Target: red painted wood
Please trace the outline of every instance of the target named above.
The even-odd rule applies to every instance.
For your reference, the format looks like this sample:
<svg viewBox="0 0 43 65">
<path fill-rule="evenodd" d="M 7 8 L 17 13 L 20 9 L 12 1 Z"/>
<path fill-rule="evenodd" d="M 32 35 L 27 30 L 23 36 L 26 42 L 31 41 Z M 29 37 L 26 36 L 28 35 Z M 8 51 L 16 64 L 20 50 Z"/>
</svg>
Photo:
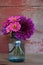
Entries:
<svg viewBox="0 0 43 65">
<path fill-rule="evenodd" d="M 9 35 L 3 35 L 1 36 L 0 37 L 0 52 L 3 53 L 8 53 L 8 43 L 10 42 L 10 38 Z"/>
<path fill-rule="evenodd" d="M 0 0 L 0 32 L 2 28 L 2 24 L 5 19 L 13 15 L 24 15 L 24 16 L 31 17 L 33 20 L 37 24 L 38 27 L 36 27 L 36 29 L 38 28 L 38 29 L 40 29 L 40 24 L 41 24 L 41 27 L 43 25 L 43 0 Z M 2 35 L 2 36 L 0 36 L 0 53 L 8 53 L 8 43 L 9 43 L 10 38 L 9 35 Z M 36 32 L 38 32 L 39 33 L 39 30 L 38 31 L 36 30 Z M 42 30 L 42 33 L 43 33 L 43 30 Z M 42 22 L 40 23 L 40 22 Z M 37 23 L 38 23 L 38 24 Z M 42 23 L 42 24 L 41 23 Z M 39 28 L 38 27 L 39 27 Z M 28 41 L 27 42 L 28 42 Z"/>
<path fill-rule="evenodd" d="M 23 8 L 22 7 L 18 8 L 20 7 L 0 7 L 0 18 L 7 18 L 13 15 L 21 15 L 21 13 L 23 10 Z"/>
<path fill-rule="evenodd" d="M 20 6 L 24 5 L 25 0 L 0 0 L 0 6 Z"/>
<path fill-rule="evenodd" d="M 43 6 L 43 0 L 0 0 L 0 6 Z"/>
</svg>

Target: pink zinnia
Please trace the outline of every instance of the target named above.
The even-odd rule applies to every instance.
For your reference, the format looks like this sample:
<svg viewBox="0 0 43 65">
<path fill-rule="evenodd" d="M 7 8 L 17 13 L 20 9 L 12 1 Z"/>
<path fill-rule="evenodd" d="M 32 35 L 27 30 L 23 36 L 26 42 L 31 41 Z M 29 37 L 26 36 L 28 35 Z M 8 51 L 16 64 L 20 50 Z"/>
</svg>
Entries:
<svg viewBox="0 0 43 65">
<path fill-rule="evenodd" d="M 9 21 L 13 21 L 14 16 L 10 16 L 12 17 L 8 18 Z"/>
<path fill-rule="evenodd" d="M 7 33 L 11 31 L 18 32 L 16 31 L 20 30 L 21 26 L 19 23 L 20 22 L 16 22 L 14 23 L 10 23 L 10 25 L 6 27 L 6 29 Z"/>
<path fill-rule="evenodd" d="M 10 22 L 14 22 L 15 21 L 20 20 L 20 16 L 13 16 L 8 19 Z"/>
</svg>

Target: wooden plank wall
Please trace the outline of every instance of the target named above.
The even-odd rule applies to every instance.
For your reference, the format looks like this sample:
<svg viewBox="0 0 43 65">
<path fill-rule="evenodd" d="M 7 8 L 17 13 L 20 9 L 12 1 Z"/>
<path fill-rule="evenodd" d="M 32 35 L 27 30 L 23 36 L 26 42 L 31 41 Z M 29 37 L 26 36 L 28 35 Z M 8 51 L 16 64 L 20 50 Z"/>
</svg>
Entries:
<svg viewBox="0 0 43 65">
<path fill-rule="evenodd" d="M 30 18 L 30 16 L 33 20 L 36 25 L 37 23 L 36 29 L 36 33 L 43 33 L 43 0 L 0 0 L 0 31 L 1 33 L 2 25 L 3 21 L 10 16 L 15 15 L 22 15 Z M 8 53 L 8 45 L 9 39 L 10 41 L 9 35 L 4 36 L 6 35 L 1 35 L 0 33 L 0 53 Z M 39 30 L 40 30 L 40 31 L 39 32 Z"/>
</svg>

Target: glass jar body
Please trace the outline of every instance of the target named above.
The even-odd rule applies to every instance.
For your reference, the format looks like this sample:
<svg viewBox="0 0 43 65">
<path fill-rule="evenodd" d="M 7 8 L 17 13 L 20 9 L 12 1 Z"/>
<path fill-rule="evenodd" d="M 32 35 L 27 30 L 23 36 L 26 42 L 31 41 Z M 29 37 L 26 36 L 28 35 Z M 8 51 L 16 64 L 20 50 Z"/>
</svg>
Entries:
<svg viewBox="0 0 43 65">
<path fill-rule="evenodd" d="M 12 62 L 23 62 L 25 59 L 25 44 L 24 40 L 20 40 L 12 38 L 11 39 L 9 45 L 9 54 L 8 59 Z"/>
</svg>

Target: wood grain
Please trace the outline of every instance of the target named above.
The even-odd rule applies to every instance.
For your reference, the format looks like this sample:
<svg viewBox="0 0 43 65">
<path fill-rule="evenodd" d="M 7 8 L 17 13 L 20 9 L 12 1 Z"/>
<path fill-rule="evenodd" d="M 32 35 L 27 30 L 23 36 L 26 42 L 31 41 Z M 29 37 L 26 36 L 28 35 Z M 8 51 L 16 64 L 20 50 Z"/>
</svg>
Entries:
<svg viewBox="0 0 43 65">
<path fill-rule="evenodd" d="M 8 53 L 8 45 L 10 38 L 9 40 L 9 35 L 4 36 L 6 35 L 1 35 L 2 25 L 3 21 L 7 19 L 9 17 L 13 15 L 22 15 L 27 17 L 32 18 L 32 19 L 35 24 L 35 29 L 36 27 L 35 32 L 36 33 L 38 34 L 35 34 L 32 36 L 33 40 L 37 38 L 38 39 L 40 39 L 40 36 L 42 40 L 43 38 L 43 0 L 0 0 L 0 53 Z M 27 40 L 26 44 L 28 42 Z"/>
<path fill-rule="evenodd" d="M 0 0 L 0 6 L 39 6 L 37 7 L 43 6 L 43 0 Z"/>
<path fill-rule="evenodd" d="M 24 62 L 15 63 L 13 62 L 8 61 L 8 54 L 2 54 L 1 52 L 0 57 L 0 65 L 28 65 L 26 64 L 33 65 L 43 65 L 43 54 L 30 54 L 26 55 L 25 60 Z"/>
</svg>

